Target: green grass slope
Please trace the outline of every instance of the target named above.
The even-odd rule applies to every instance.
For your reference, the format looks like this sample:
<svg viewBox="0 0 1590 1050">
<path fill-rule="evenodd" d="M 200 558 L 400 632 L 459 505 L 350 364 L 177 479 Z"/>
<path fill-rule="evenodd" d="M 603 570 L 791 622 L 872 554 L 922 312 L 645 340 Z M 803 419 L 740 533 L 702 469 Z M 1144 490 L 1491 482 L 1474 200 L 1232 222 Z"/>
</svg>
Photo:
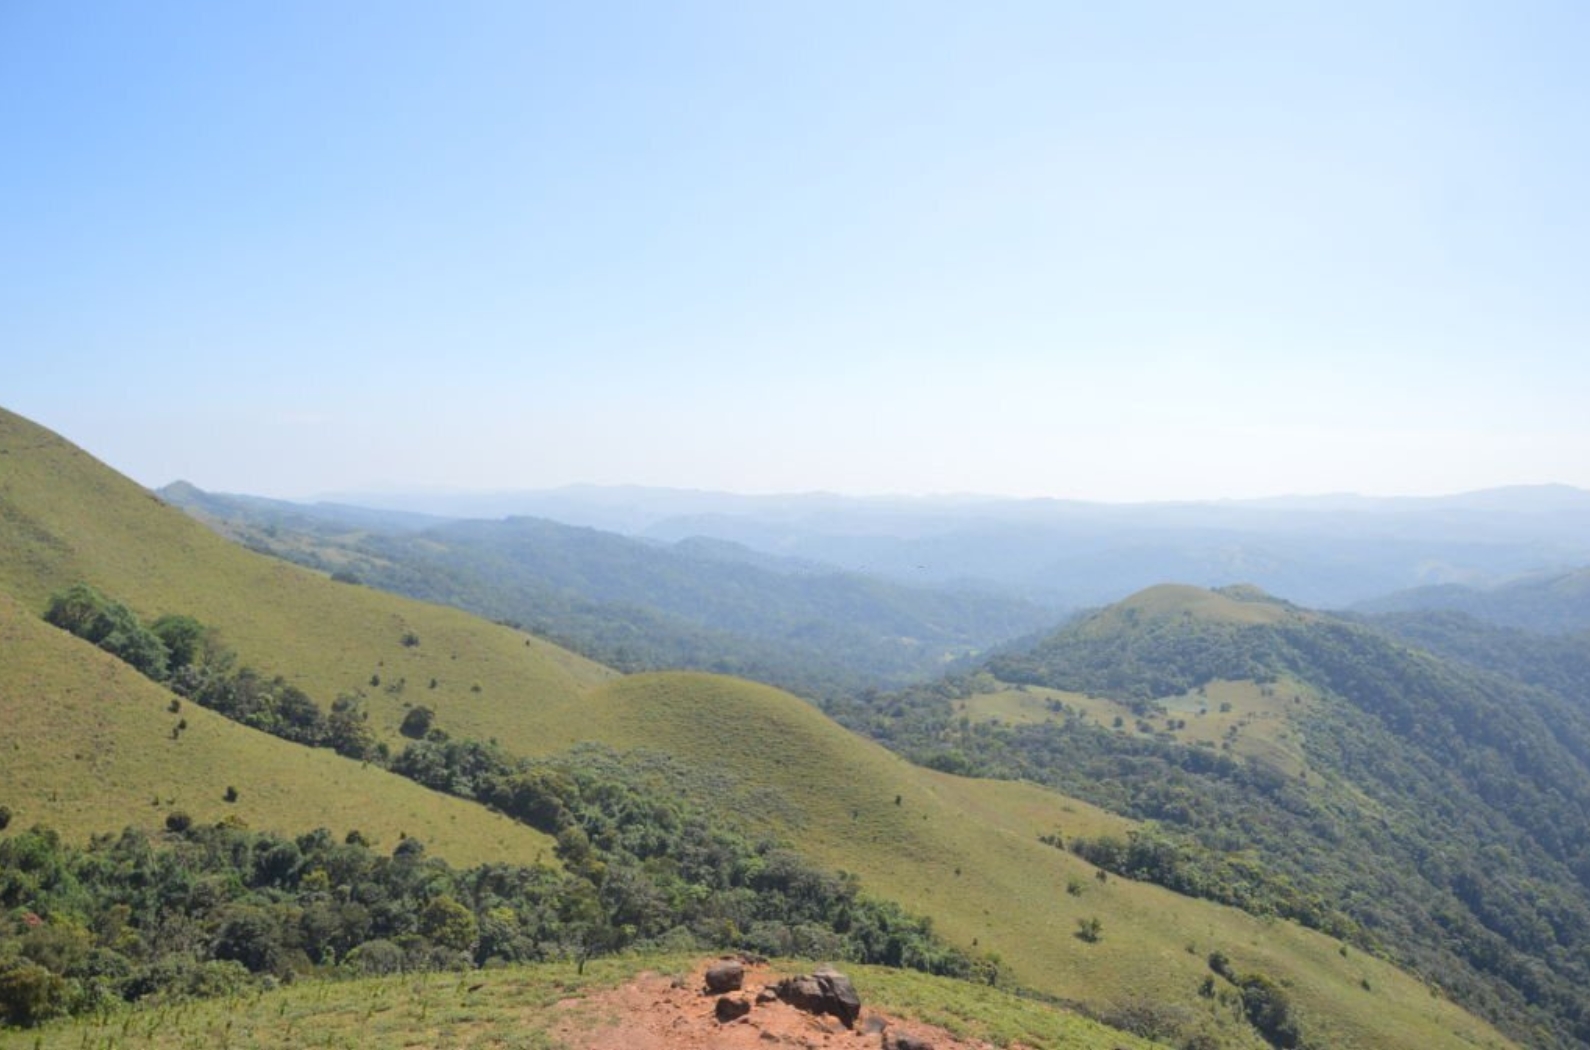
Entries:
<svg viewBox="0 0 1590 1050">
<path fill-rule="evenodd" d="M 776 689 L 720 676 L 661 672 L 618 679 L 576 703 L 537 705 L 533 718 L 506 719 L 481 706 L 440 707 L 437 724 L 458 736 L 496 735 L 506 747 L 526 753 L 554 753 L 580 740 L 597 739 L 616 747 L 660 749 L 701 768 L 722 771 L 757 790 L 744 816 L 787 834 L 804 852 L 826 865 L 860 875 L 867 890 L 934 917 L 935 929 L 960 945 L 998 952 L 1019 982 L 1049 994 L 1106 1009 L 1139 1000 L 1175 1005 L 1230 1034 L 1231 1024 L 1197 993 L 1211 950 L 1228 953 L 1239 971 L 1261 971 L 1285 983 L 1306 1012 L 1310 1031 L 1331 1046 L 1508 1045 L 1496 1032 L 1400 971 L 1315 932 L 1119 878 L 1100 883 L 1091 864 L 1037 840 L 1040 834 L 1124 834 L 1132 823 L 1030 784 L 953 777 L 920 767 L 839 727 L 812 706 Z M 1104 938 L 1091 945 L 1076 937 L 1078 919 L 1099 918 Z"/>
<path fill-rule="evenodd" d="M 1254 1038 L 1223 1005 L 1198 997 L 1208 951 L 1224 951 L 1239 971 L 1262 971 L 1290 987 L 1313 1037 L 1330 1046 L 1507 1045 L 1494 1031 L 1382 962 L 1354 953 L 1343 956 L 1330 938 L 1119 878 L 1099 883 L 1085 861 L 1038 842 L 1039 833 L 1095 834 L 1128 826 L 1100 811 L 1028 785 L 964 780 L 925 770 L 847 732 L 812 707 L 781 691 L 723 677 L 677 673 L 623 677 L 562 650 L 463 614 L 355 587 L 234 547 L 50 433 L 0 412 L 0 592 L 11 595 L 5 681 L 18 710 L 39 711 L 38 697 L 102 699 L 91 687 L 96 676 L 125 676 L 126 708 L 85 708 L 85 742 L 55 753 L 96 756 L 94 736 L 114 742 L 106 757 L 57 761 L 55 791 L 78 790 L 90 763 L 169 744 L 169 696 L 82 645 L 56 658 L 71 641 L 35 619 L 52 591 L 81 579 L 126 602 L 144 617 L 183 612 L 217 628 L 247 664 L 288 677 L 324 704 L 341 691 L 362 693 L 375 731 L 394 744 L 403 712 L 419 702 L 437 711 L 437 725 L 457 737 L 495 739 L 512 752 L 547 755 L 582 740 L 661 751 L 755 791 L 744 816 L 779 829 L 814 860 L 860 874 L 868 891 L 933 916 L 940 932 L 959 944 L 998 952 L 1020 983 L 1104 1009 L 1142 999 L 1176 1006 L 1247 1046 Z M 248 806 L 258 783 L 302 778 L 285 755 L 249 759 L 240 752 L 217 781 L 201 769 L 180 793 L 199 817 L 227 812 L 217 793 L 255 767 L 238 805 Z M 127 801 L 84 806 L 117 828 L 160 791 L 117 771 L 129 783 Z M 304 790 L 308 826 L 336 823 L 326 808 L 341 789 L 322 783 Z M 185 705 L 191 728 L 179 744 L 235 735 Z M 1086 944 L 1075 936 L 1079 919 L 1099 919 L 1103 939 Z M 136 710 L 154 717 L 123 731 L 102 720 Z M 294 817 L 285 802 L 267 811 L 260 824 Z M 384 839 L 393 834 L 361 814 L 357 826 Z M 325 768 L 378 776 L 327 755 Z M 372 789 L 372 812 L 399 796 Z"/>
<path fill-rule="evenodd" d="M 170 811 L 181 810 L 202 823 L 234 817 L 256 828 L 295 834 L 323 825 L 339 836 L 356 828 L 378 847 L 392 848 L 406 832 L 457 865 L 498 860 L 522 863 L 553 859 L 552 842 L 540 833 L 473 805 L 436 794 L 396 776 L 325 751 L 302 748 L 232 722 L 190 703 L 171 713 L 172 695 L 113 657 L 43 622 L 33 611 L 0 594 L 0 720 L 8 727 L 0 752 L 0 802 L 13 810 L 12 832 L 40 823 L 76 840 L 129 825 L 159 831 Z M 235 803 L 222 800 L 229 785 L 240 791 Z M 188 728 L 173 736 L 180 719 Z"/>
<path fill-rule="evenodd" d="M 0 590 L 40 613 L 52 592 L 82 580 L 130 606 L 143 618 L 183 612 L 219 630 L 224 643 L 263 674 L 283 674 L 325 706 L 340 693 L 378 694 L 398 702 L 371 706 L 388 714 L 393 732 L 407 705 L 452 700 L 486 707 L 508 697 L 567 701 L 614 675 L 610 670 L 556 647 L 458 611 L 332 581 L 323 575 L 239 549 L 51 432 L 0 409 Z M 420 639 L 415 647 L 401 644 L 409 631 Z"/>
</svg>

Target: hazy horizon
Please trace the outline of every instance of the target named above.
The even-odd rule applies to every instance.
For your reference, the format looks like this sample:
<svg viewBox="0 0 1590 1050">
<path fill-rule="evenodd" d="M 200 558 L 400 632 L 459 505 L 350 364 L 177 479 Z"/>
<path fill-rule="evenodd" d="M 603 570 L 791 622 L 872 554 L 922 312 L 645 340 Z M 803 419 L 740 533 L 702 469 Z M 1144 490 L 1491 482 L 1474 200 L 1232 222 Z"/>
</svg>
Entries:
<svg viewBox="0 0 1590 1050">
<path fill-rule="evenodd" d="M 1590 264 L 1590 129 L 1582 119 L 1590 73 L 1579 59 L 1590 16 L 1581 5 L 1346 4 L 1323 9 L 1157 4 L 588 5 L 56 4 L 23 1 L 0 12 L 0 126 L 12 148 L 0 174 L 0 403 L 59 432 L 142 483 L 300 499 L 319 493 L 445 487 L 473 492 L 623 484 L 734 492 L 973 493 L 1124 503 L 1356 494 L 1426 496 L 1550 482 L 1590 490 Z"/>
<path fill-rule="evenodd" d="M 1360 492 L 1347 490 L 1331 492 L 1285 492 L 1272 495 L 1245 497 L 1218 496 L 1157 500 L 1095 500 L 1048 496 L 1027 496 L 988 491 L 946 491 L 934 492 L 876 491 L 711 489 L 621 482 L 608 484 L 574 482 L 544 487 L 464 488 L 445 485 L 356 488 L 274 496 L 251 491 L 198 488 L 219 495 L 255 496 L 295 503 L 344 502 L 356 504 L 359 499 L 407 498 L 472 499 L 587 492 L 619 493 L 627 491 L 755 499 L 897 501 L 957 503 L 998 502 L 1071 502 L 1109 506 L 1135 506 L 1240 503 L 1298 503 L 1338 501 L 1440 501 L 1501 492 L 1568 493 L 1590 497 L 1590 489 L 1554 482 L 1500 486 L 1425 494 Z M 194 483 L 186 479 L 175 479 L 165 484 Z M 157 490 L 165 485 L 148 486 Z"/>
</svg>

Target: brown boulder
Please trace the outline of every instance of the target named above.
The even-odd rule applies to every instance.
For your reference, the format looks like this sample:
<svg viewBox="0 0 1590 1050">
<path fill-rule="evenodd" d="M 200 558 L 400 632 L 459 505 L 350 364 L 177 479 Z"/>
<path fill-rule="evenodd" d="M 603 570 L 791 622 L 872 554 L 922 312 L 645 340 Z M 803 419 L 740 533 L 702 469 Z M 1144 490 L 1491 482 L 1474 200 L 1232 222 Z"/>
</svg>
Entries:
<svg viewBox="0 0 1590 1050">
<path fill-rule="evenodd" d="M 752 1003 L 741 995 L 724 995 L 717 1000 L 714 1010 L 716 1018 L 720 1023 L 726 1024 L 748 1015 L 752 1008 Z"/>
<path fill-rule="evenodd" d="M 861 1001 L 848 977 L 830 968 L 824 968 L 814 972 L 814 976 L 823 990 L 827 1012 L 839 1018 L 847 1028 L 853 1028 L 861 1012 Z"/>
<path fill-rule="evenodd" d="M 705 983 L 708 994 L 721 994 L 741 990 L 744 977 L 744 967 L 740 962 L 731 960 L 717 963 L 709 967 L 705 973 Z"/>
<path fill-rule="evenodd" d="M 812 974 L 786 978 L 778 983 L 774 989 L 780 999 L 798 1009 L 817 1015 L 831 1015 L 837 1018 L 848 1028 L 853 1028 L 861 1010 L 861 1002 L 849 979 L 839 972 L 824 967 Z"/>
</svg>

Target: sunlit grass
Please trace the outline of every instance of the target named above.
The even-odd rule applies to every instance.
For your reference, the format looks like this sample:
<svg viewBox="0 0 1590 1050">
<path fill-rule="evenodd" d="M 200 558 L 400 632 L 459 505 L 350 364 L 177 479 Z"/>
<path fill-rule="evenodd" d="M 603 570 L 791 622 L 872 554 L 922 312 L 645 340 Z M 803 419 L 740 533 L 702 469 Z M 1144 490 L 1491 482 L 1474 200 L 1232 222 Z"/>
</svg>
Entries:
<svg viewBox="0 0 1590 1050">
<path fill-rule="evenodd" d="M 41 429 L 0 410 L 0 591 L 16 600 L 0 600 L 0 708 L 12 726 L 0 778 L 16 827 L 48 822 L 75 836 L 130 824 L 157 828 L 173 806 L 203 821 L 235 815 L 260 829 L 359 829 L 385 847 L 406 831 L 457 862 L 549 856 L 546 840 L 470 804 L 433 796 L 380 771 L 231 725 L 184 704 L 189 729 L 173 741 L 169 695 L 104 655 L 37 620 L 52 590 L 89 581 L 146 617 L 185 612 L 214 627 L 243 660 L 267 674 L 284 674 L 326 706 L 339 692 L 362 694 L 375 732 L 397 747 L 402 716 L 415 703 L 434 708 L 437 726 L 456 737 L 498 741 L 511 752 L 545 756 L 584 740 L 667 752 L 702 772 L 702 802 L 712 803 L 714 771 L 737 784 L 730 799 L 745 822 L 785 836 L 818 864 L 860 874 L 866 891 L 932 917 L 939 934 L 965 949 L 999 954 L 1009 978 L 1046 993 L 1100 1006 L 1138 997 L 1200 1009 L 1206 952 L 1219 948 L 1243 971 L 1261 971 L 1288 985 L 1316 1035 L 1332 1046 L 1492 1046 L 1495 1034 L 1409 977 L 1317 934 L 1112 877 L 1100 883 L 1087 863 L 1039 841 L 1039 835 L 1126 833 L 1131 823 L 1030 785 L 965 780 L 928 771 L 844 731 L 811 706 L 775 689 L 710 675 L 660 674 L 621 678 L 581 657 L 462 613 L 348 585 L 238 548 Z M 390 1009 L 411 1012 L 392 1031 L 476 1046 L 466 1001 L 447 1004 L 428 984 Z M 232 1042 L 245 1014 L 209 1014 L 188 1045 L 306 1045 L 372 1029 L 294 1022 L 289 1044 Z M 1271 607 L 1222 598 L 1203 600 L 1207 616 L 1274 617 Z M 287 1016 L 308 995 L 334 993 L 305 986 L 271 1002 Z M 1156 588 L 1139 599 L 1146 615 L 1178 595 Z M 1077 939 L 1078 919 L 1098 919 L 1101 935 L 1095 944 Z M 236 804 L 222 801 L 229 784 L 241 791 Z M 214 1026 L 234 1024 L 218 1043 Z"/>
</svg>

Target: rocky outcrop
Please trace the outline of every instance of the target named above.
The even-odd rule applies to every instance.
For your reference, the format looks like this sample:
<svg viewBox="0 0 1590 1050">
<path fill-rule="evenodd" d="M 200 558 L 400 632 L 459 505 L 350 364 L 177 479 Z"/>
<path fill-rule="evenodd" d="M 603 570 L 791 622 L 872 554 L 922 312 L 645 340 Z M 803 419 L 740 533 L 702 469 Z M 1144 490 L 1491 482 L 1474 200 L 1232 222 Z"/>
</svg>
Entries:
<svg viewBox="0 0 1590 1050">
<path fill-rule="evenodd" d="M 861 1002 L 850 980 L 843 974 L 829 968 L 822 968 L 812 974 L 785 978 L 773 988 L 780 999 L 796 1008 L 815 1015 L 832 1015 L 848 1028 L 853 1028 L 861 1010 Z"/>
</svg>

